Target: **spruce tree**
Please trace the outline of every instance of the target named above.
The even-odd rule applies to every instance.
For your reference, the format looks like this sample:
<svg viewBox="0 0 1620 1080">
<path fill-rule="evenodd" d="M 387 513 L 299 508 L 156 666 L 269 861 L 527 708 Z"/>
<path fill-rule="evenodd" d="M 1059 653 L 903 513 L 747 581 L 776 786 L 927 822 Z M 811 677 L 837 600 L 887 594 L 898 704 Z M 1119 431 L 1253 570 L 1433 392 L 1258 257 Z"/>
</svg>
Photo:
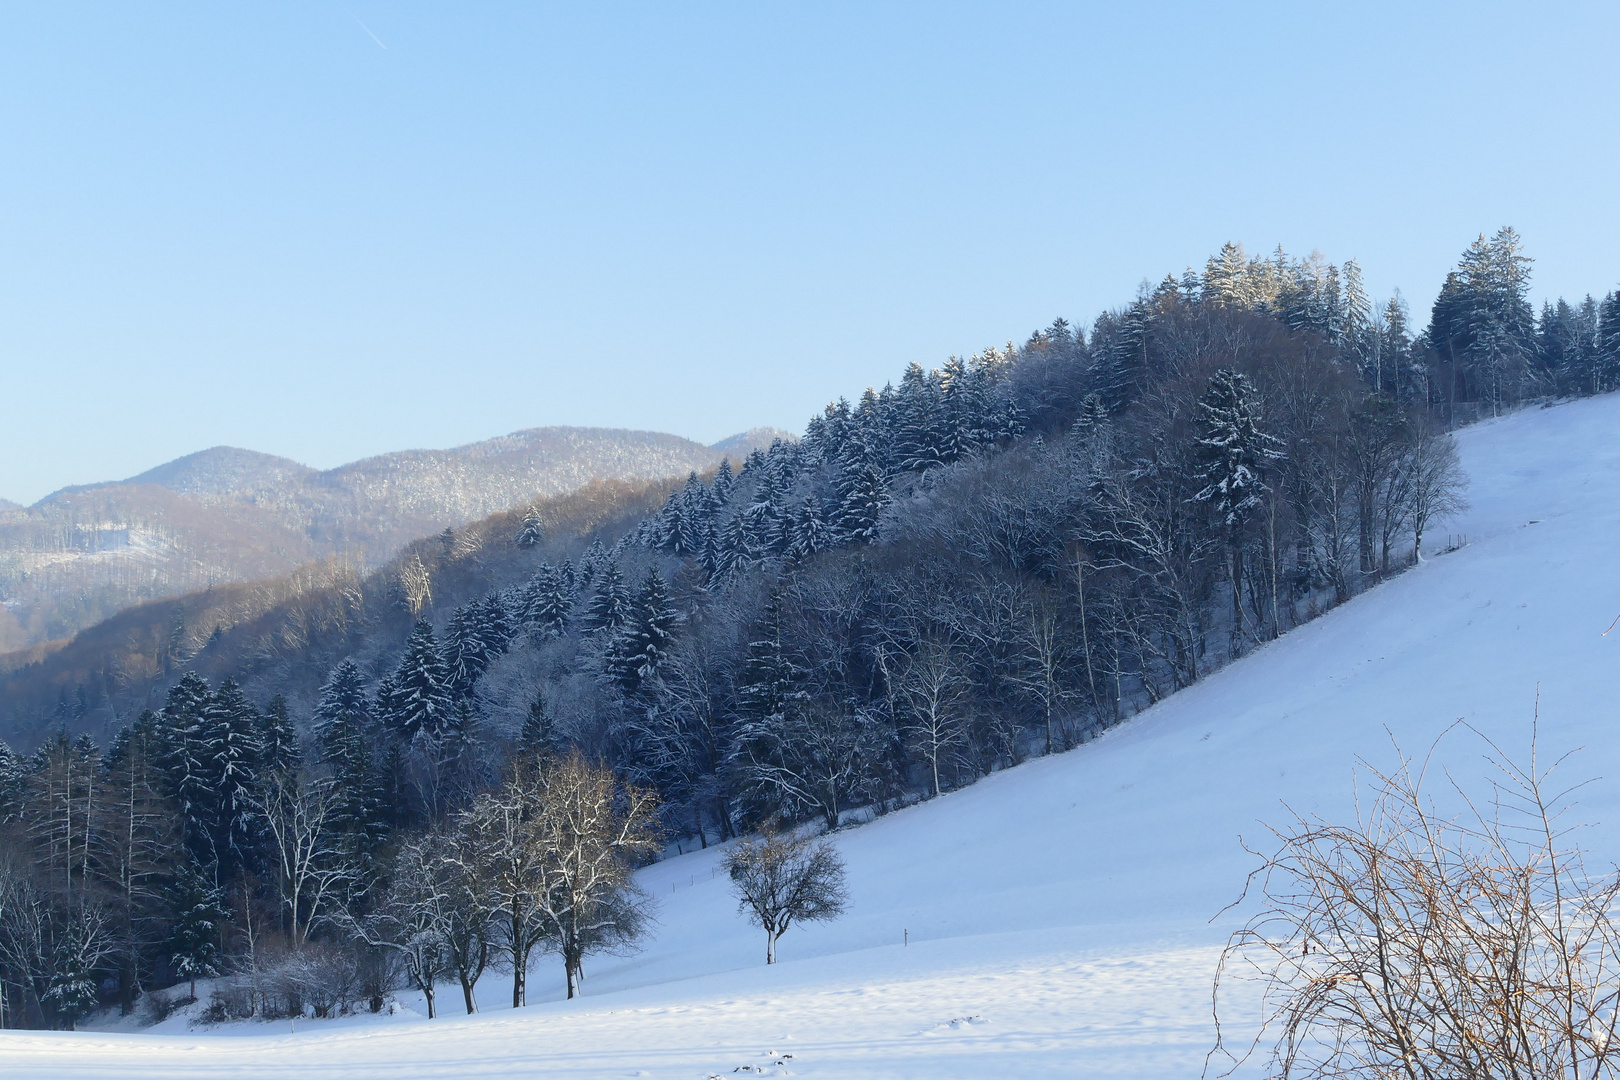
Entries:
<svg viewBox="0 0 1620 1080">
<path fill-rule="evenodd" d="M 209 815 L 213 832 L 212 844 L 221 880 L 231 879 L 242 868 L 249 853 L 256 830 L 254 800 L 258 787 L 258 767 L 263 751 L 258 738 L 260 719 L 233 678 L 225 677 L 204 709 L 201 744 L 212 800 Z"/>
<path fill-rule="evenodd" d="M 284 696 L 278 693 L 273 696 L 260 716 L 258 735 L 261 756 L 259 766 L 261 775 L 281 774 L 295 777 L 302 765 L 302 748 Z"/>
<path fill-rule="evenodd" d="M 614 631 L 624 624 L 630 613 L 631 599 L 616 560 L 609 559 L 602 566 L 597 575 L 596 592 L 586 609 L 583 622 L 586 634 L 595 634 Z"/>
<path fill-rule="evenodd" d="M 1594 382 L 1594 392 L 1601 393 L 1620 387 L 1620 290 L 1608 294 L 1599 306 L 1596 340 L 1596 360 Z"/>
<path fill-rule="evenodd" d="M 450 694 L 458 699 L 469 695 L 490 664 L 505 651 L 507 640 L 504 611 L 496 597 L 494 606 L 483 600 L 470 602 L 459 607 L 453 614 L 447 629 L 444 647 L 444 656 Z"/>
<path fill-rule="evenodd" d="M 169 787 L 179 806 L 183 844 L 201 864 L 212 866 L 216 856 L 212 844 L 214 836 L 215 782 L 213 752 L 206 734 L 204 716 L 213 695 L 207 684 L 196 672 L 187 672 L 170 690 L 160 716 L 161 739 L 163 747 L 163 768 Z"/>
<path fill-rule="evenodd" d="M 168 959 L 176 974 L 189 981 L 191 996 L 195 1000 L 197 979 L 214 977 L 220 974 L 222 963 L 221 932 L 230 915 L 224 905 L 224 891 L 214 885 L 202 868 L 189 860 L 181 868 L 169 893 L 172 927 L 167 946 Z"/>
<path fill-rule="evenodd" d="M 445 735 L 452 724 L 452 698 L 449 672 L 430 625 L 424 621 L 418 621 L 406 645 L 405 652 L 394 672 L 387 722 L 396 736 L 406 742 L 421 738 L 432 742 Z"/>
<path fill-rule="evenodd" d="M 519 735 L 518 748 L 519 753 L 525 755 L 548 754 L 553 750 L 554 722 L 543 693 L 537 693 L 529 706 Z"/>
<path fill-rule="evenodd" d="M 665 581 L 655 568 L 648 572 L 634 600 L 631 615 L 613 641 L 608 654 L 609 671 L 621 691 L 629 696 L 640 692 L 655 680 L 668 655 L 677 618 Z"/>
<path fill-rule="evenodd" d="M 839 464 L 837 518 L 836 523 L 840 536 L 848 542 L 859 544 L 871 543 L 876 539 L 882 515 L 889 502 L 889 493 L 881 470 L 861 443 L 851 443 Z"/>
<path fill-rule="evenodd" d="M 26 763 L 4 740 L 0 738 L 0 827 L 16 819 L 23 812 L 26 775 Z"/>
<path fill-rule="evenodd" d="M 334 797 L 333 828 L 347 839 L 345 845 L 355 861 L 365 866 L 388 834 L 383 784 L 370 735 L 374 727 L 367 701 L 365 681 L 358 667 L 347 658 L 334 669 L 323 687 L 314 715 L 314 730 L 321 760 L 329 771 Z"/>
<path fill-rule="evenodd" d="M 522 548 L 532 548 L 537 546 L 545 540 L 545 532 L 538 508 L 530 506 L 525 513 L 518 531 L 515 537 L 515 543 Z"/>
<path fill-rule="evenodd" d="M 1231 369 L 1220 369 L 1213 378 L 1209 389 L 1199 403 L 1199 417 L 1203 431 L 1199 441 L 1205 452 L 1201 476 L 1204 486 L 1193 498 L 1208 504 L 1226 541 L 1230 562 L 1234 646 L 1242 629 L 1242 549 L 1246 525 L 1263 501 L 1267 488 L 1263 476 L 1281 456 L 1278 441 L 1261 430 L 1260 396 L 1246 377 Z"/>
<path fill-rule="evenodd" d="M 561 636 L 566 632 L 574 601 L 573 592 L 564 573 L 549 563 L 542 565 L 524 588 L 521 601 L 523 627 L 530 633 L 541 638 Z"/>
<path fill-rule="evenodd" d="M 791 521 L 791 536 L 787 553 L 790 558 L 801 561 L 833 546 L 836 538 L 834 532 L 825 522 L 819 499 L 812 495 L 806 495 Z"/>
</svg>

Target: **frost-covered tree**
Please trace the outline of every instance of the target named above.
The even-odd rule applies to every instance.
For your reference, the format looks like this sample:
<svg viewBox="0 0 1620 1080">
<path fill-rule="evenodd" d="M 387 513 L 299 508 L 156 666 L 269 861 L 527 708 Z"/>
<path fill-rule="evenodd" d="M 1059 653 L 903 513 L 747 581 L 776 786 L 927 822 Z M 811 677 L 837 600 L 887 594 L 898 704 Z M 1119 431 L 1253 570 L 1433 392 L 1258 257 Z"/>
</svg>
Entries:
<svg viewBox="0 0 1620 1080">
<path fill-rule="evenodd" d="M 365 680 L 357 665 L 347 659 L 339 663 L 323 685 L 313 718 L 315 736 L 321 761 L 327 769 L 330 779 L 328 826 L 341 839 L 348 858 L 363 868 L 367 867 L 388 834 L 386 798 L 372 737 L 375 727 L 368 703 Z"/>
<path fill-rule="evenodd" d="M 530 633 L 542 638 L 562 636 L 566 632 L 574 603 L 574 594 L 565 574 L 558 568 L 548 563 L 541 566 L 523 589 L 521 598 L 523 627 Z"/>
<path fill-rule="evenodd" d="M 531 507 L 526 510 L 515 538 L 515 543 L 522 548 L 532 548 L 537 546 L 545 540 L 545 532 L 540 512 L 537 507 Z"/>
<path fill-rule="evenodd" d="M 655 568 L 648 573 L 636 595 L 630 615 L 613 639 L 608 652 L 608 670 L 619 690 L 628 695 L 640 693 L 655 681 L 671 647 L 673 632 L 678 616 L 670 600 L 666 583 Z"/>
<path fill-rule="evenodd" d="M 1205 451 L 1200 476 L 1203 486 L 1193 498 L 1209 506 L 1228 549 L 1234 644 L 1243 630 L 1242 586 L 1244 533 L 1250 520 L 1259 509 L 1268 490 L 1264 476 L 1281 455 L 1278 440 L 1261 429 L 1262 416 L 1259 395 L 1247 376 L 1227 367 L 1216 373 L 1206 394 L 1199 400 L 1200 445 Z"/>
<path fill-rule="evenodd" d="M 420 738 L 431 742 L 444 737 L 453 725 L 453 705 L 449 672 L 430 625 L 424 621 L 418 621 L 406 645 L 405 652 L 395 670 L 386 716 L 387 724 L 396 736 L 407 742 Z"/>
<path fill-rule="evenodd" d="M 203 868 L 194 863 L 189 862 L 180 867 L 170 893 L 173 926 L 168 943 L 168 959 L 177 975 L 189 981 L 191 997 L 195 999 L 197 978 L 213 978 L 221 973 L 223 960 L 221 932 L 230 915 L 224 904 L 224 891 L 214 884 Z"/>
<path fill-rule="evenodd" d="M 629 616 L 631 607 L 631 598 L 616 560 L 607 560 L 596 574 L 596 591 L 586 608 L 583 621 L 584 631 L 588 634 L 611 633 L 623 625 Z"/>
<path fill-rule="evenodd" d="M 231 879 L 249 857 L 257 829 L 253 802 L 259 779 L 263 749 L 259 739 L 260 717 L 232 677 L 224 678 L 204 709 L 201 741 L 212 799 L 209 811 L 213 833 L 212 845 L 221 880 Z"/>
</svg>

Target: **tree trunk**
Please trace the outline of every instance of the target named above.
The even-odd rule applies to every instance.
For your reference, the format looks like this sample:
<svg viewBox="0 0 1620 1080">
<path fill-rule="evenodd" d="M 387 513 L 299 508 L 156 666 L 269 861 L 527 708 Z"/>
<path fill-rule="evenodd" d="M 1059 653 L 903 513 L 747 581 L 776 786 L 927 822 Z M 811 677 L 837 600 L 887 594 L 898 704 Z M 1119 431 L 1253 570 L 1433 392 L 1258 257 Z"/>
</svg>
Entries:
<svg viewBox="0 0 1620 1080">
<path fill-rule="evenodd" d="M 575 955 L 571 949 L 564 953 L 565 971 L 566 997 L 571 1000 L 580 994 L 580 962 L 581 958 Z"/>
<path fill-rule="evenodd" d="M 428 1019 L 436 1018 L 436 999 L 433 981 L 429 978 L 419 979 L 419 984 L 423 991 L 427 1009 Z"/>
<path fill-rule="evenodd" d="M 467 1015 L 474 1015 L 478 1010 L 474 990 L 474 984 L 463 975 L 458 976 L 463 992 Z"/>
<path fill-rule="evenodd" d="M 776 952 L 777 934 L 774 930 L 767 929 L 767 964 L 772 966 L 776 961 Z"/>
</svg>

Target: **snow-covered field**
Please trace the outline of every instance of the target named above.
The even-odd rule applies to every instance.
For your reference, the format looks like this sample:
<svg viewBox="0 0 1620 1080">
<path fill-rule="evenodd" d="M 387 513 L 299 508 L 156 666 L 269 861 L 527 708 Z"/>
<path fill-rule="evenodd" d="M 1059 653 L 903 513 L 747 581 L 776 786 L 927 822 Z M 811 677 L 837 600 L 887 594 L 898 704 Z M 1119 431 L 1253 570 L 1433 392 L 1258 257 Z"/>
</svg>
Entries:
<svg viewBox="0 0 1620 1080">
<path fill-rule="evenodd" d="M 1346 812 L 1356 755 L 1384 764 L 1393 758 L 1385 728 L 1412 751 L 1461 716 L 1515 748 L 1525 747 L 1539 683 L 1543 749 L 1587 748 L 1572 768 L 1610 779 L 1585 790 L 1581 816 L 1603 824 L 1586 838 L 1607 858 L 1620 858 L 1620 714 L 1612 687 L 1620 667 L 1620 632 L 1601 636 L 1620 610 L 1616 525 L 1620 517 L 1620 395 L 1518 414 L 1460 435 L 1473 510 L 1430 534 L 1465 533 L 1468 542 L 1298 630 L 1075 752 L 1034 762 L 837 836 L 849 868 L 852 909 L 840 922 L 789 931 L 774 969 L 763 967 L 763 937 L 737 916 L 713 850 L 668 860 L 642 875 L 661 905 L 656 935 L 639 955 L 590 961 L 584 999 L 561 1002 L 560 965 L 542 959 L 527 1010 L 500 1009 L 501 981 L 480 984 L 486 1014 L 472 1018 L 369 1017 L 286 1031 L 286 1022 L 187 1032 L 178 1017 L 153 1034 L 0 1032 L 0 1070 L 8 1077 L 635 1077 L 684 1078 L 761 1074 L 824 1077 L 1197 1076 L 1213 1038 L 1208 998 L 1216 952 L 1237 915 L 1214 916 L 1236 897 L 1253 862 L 1238 841 L 1283 818 L 1281 799 L 1303 811 Z M 1480 758 L 1478 744 L 1455 736 L 1442 756 L 1466 775 Z M 443 1010 L 459 1010 L 459 992 L 445 988 Z"/>
</svg>

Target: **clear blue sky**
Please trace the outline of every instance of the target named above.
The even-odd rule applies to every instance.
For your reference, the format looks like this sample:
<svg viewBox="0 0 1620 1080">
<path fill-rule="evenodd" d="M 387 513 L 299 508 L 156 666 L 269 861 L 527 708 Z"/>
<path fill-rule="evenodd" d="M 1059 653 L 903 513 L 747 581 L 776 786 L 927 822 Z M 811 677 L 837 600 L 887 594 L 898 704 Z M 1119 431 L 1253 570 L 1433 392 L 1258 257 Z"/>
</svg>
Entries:
<svg viewBox="0 0 1620 1080">
<path fill-rule="evenodd" d="M 0 496 L 28 502 L 61 485 L 124 477 L 194 449 L 227 442 L 326 466 L 394 448 L 453 445 L 529 426 L 564 423 L 655 428 L 710 441 L 760 423 L 796 428 L 828 398 L 1028 332 L 1060 315 L 1079 322 L 1130 298 L 1140 280 L 1199 263 L 1225 240 L 1360 260 L 1376 293 L 1401 287 L 1420 316 L 1456 255 L 1478 233 L 1511 223 L 1526 236 L 1539 297 L 1620 287 L 1620 217 L 1617 212 L 1620 4 L 735 4 L 393 4 L 345 3 L 8 5 L 0 18 Z"/>
</svg>

